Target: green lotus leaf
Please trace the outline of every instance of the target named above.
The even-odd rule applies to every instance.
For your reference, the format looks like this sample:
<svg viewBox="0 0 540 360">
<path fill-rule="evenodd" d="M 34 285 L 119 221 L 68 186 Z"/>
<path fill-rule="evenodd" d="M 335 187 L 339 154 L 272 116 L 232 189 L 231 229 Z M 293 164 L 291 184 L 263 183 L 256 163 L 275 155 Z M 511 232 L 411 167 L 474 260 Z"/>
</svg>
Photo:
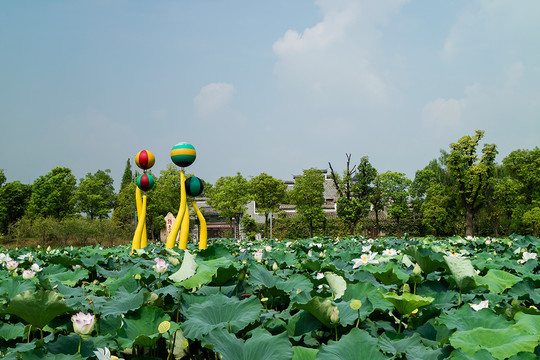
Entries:
<svg viewBox="0 0 540 360">
<path fill-rule="evenodd" d="M 188 308 L 186 317 L 187 319 L 182 325 L 182 329 L 186 338 L 201 340 L 203 335 L 205 335 L 217 328 L 230 329 L 234 332 L 240 331 L 251 323 L 257 321 L 262 310 L 262 306 L 258 298 L 254 297 L 241 301 L 236 298 L 230 298 L 224 295 L 219 294 L 200 304 L 193 304 Z"/>
<path fill-rule="evenodd" d="M 273 272 L 269 271 L 266 267 L 260 264 L 253 264 L 255 263 L 249 265 L 248 269 L 249 273 L 249 277 L 248 282 L 250 285 L 257 286 L 263 286 L 269 288 L 275 287 L 278 283 L 279 278 L 276 277 Z"/>
<path fill-rule="evenodd" d="M 156 307 L 145 306 L 140 308 L 136 311 L 131 313 L 124 318 L 122 327 L 118 331 L 118 335 L 117 340 L 119 345 L 123 348 L 130 348 L 136 345 L 147 347 L 153 346 L 161 336 L 161 334 L 158 329 L 159 324 L 164 321 L 170 321 L 170 317 L 161 309 Z"/>
<path fill-rule="evenodd" d="M 30 290 L 35 290 L 35 284 L 30 281 L 21 281 L 18 279 L 12 277 L 4 281 L 3 279 L 0 285 L 0 295 L 8 300 L 25 291 Z"/>
<path fill-rule="evenodd" d="M 292 360 L 315 360 L 319 350 L 317 349 L 309 348 L 298 346 L 293 346 L 293 355 Z"/>
<path fill-rule="evenodd" d="M 453 276 L 457 286 L 460 290 L 464 291 L 472 289 L 476 287 L 475 279 L 477 276 L 474 268 L 470 260 L 466 258 L 459 258 L 452 256 L 444 256 L 444 259 Z"/>
<path fill-rule="evenodd" d="M 451 352 L 449 359 L 454 360 L 495 360 L 495 359 L 487 350 L 483 349 L 478 351 L 472 356 L 470 356 L 458 349 L 457 349 Z M 522 360 L 521 357 L 520 360 Z"/>
<path fill-rule="evenodd" d="M 512 326 L 521 332 L 527 334 L 536 334 L 540 333 L 540 315 L 533 315 L 527 314 L 520 312 L 515 314 L 514 318 L 517 322 Z"/>
<path fill-rule="evenodd" d="M 414 332 L 413 336 L 399 339 L 391 339 L 384 333 L 379 337 L 378 342 L 379 346 L 382 351 L 393 355 L 404 354 L 408 350 L 414 353 L 418 349 L 424 348 L 424 346 L 421 342 L 420 334 Z"/>
<path fill-rule="evenodd" d="M 219 270 L 223 268 L 227 268 L 233 263 L 230 259 L 223 257 L 218 258 L 206 260 L 198 259 L 197 257 L 196 261 L 198 266 L 194 275 L 180 282 L 179 284 L 186 289 L 190 289 L 198 287 L 210 283 Z"/>
<path fill-rule="evenodd" d="M 451 345 L 462 350 L 465 353 L 470 356 L 474 355 L 479 350 L 484 349 L 491 353 L 491 355 L 497 359 L 505 359 L 520 352 L 533 352 L 540 341 L 540 334 L 531 335 L 527 335 L 512 327 L 501 329 L 488 329 L 479 327 L 472 330 L 462 331 L 456 331 L 450 338 Z"/>
<path fill-rule="evenodd" d="M 245 342 L 238 338 L 234 335 L 223 329 L 214 329 L 207 337 L 207 341 L 214 345 L 213 350 L 221 354 L 223 360 L 266 360 L 291 359 L 293 355 L 293 351 L 286 332 L 279 335 L 273 335 L 260 328 L 256 328 L 251 334 L 251 338 L 247 339 Z"/>
<path fill-rule="evenodd" d="M 360 355 L 363 359 L 378 360 L 384 360 L 388 358 L 378 350 L 377 339 L 373 338 L 365 331 L 354 327 L 349 333 L 341 337 L 340 341 L 329 341 L 327 345 L 322 345 L 315 359 L 318 360 L 358 360 Z"/>
<path fill-rule="evenodd" d="M 28 290 L 15 296 L 11 301 L 4 312 L 15 315 L 22 319 L 33 326 L 38 328 L 42 328 L 59 315 L 61 315 L 74 310 L 66 305 L 64 299 L 59 295 L 52 291 L 44 290 L 32 291 Z"/>
<path fill-rule="evenodd" d="M 168 277 L 168 278 L 174 282 L 180 282 L 189 278 L 195 275 L 198 265 L 195 260 L 196 256 L 197 255 L 191 254 L 187 249 L 184 253 L 184 257 L 181 265 L 178 271 Z"/>
<path fill-rule="evenodd" d="M 59 282 L 65 285 L 73 287 L 80 281 L 88 278 L 89 274 L 88 270 L 81 268 L 79 268 L 74 271 L 66 271 L 65 268 L 63 272 L 54 274 L 48 274 L 48 278 L 51 283 Z"/>
<path fill-rule="evenodd" d="M 140 308 L 144 301 L 144 290 L 137 293 L 129 293 L 123 289 L 119 289 L 116 293 L 110 300 L 106 302 L 100 307 L 98 311 L 103 314 L 104 317 L 122 315 L 129 311 L 134 310 Z"/>
<path fill-rule="evenodd" d="M 421 268 L 423 273 L 428 274 L 440 268 L 444 267 L 445 262 L 444 261 L 442 253 L 433 251 L 432 249 L 421 247 L 420 248 L 415 245 L 410 246 L 403 250 L 403 254 L 409 255 L 411 257 L 418 263 Z"/>
<path fill-rule="evenodd" d="M 24 335 L 25 325 L 21 323 L 14 324 L 4 323 L 5 324 L 0 324 L 0 338 L 7 340 L 11 340 L 24 337 Z"/>
<path fill-rule="evenodd" d="M 492 292 L 496 294 L 501 294 L 505 290 L 509 288 L 523 280 L 519 277 L 502 270 L 490 269 L 486 275 L 482 277 L 477 277 L 476 281 L 477 285 L 488 288 Z"/>
<path fill-rule="evenodd" d="M 287 325 L 285 326 L 290 337 L 294 337 L 299 336 L 303 334 L 309 333 L 312 331 L 320 329 L 323 324 L 307 311 L 301 310 L 289 318 Z"/>
<path fill-rule="evenodd" d="M 328 272 L 324 274 L 324 275 L 331 289 L 332 289 L 334 301 L 340 298 L 344 295 L 347 287 L 347 284 L 343 277 L 340 276 L 330 272 Z"/>
<path fill-rule="evenodd" d="M 339 311 L 336 305 L 332 304 L 332 302 L 328 299 L 322 299 L 317 296 L 313 298 L 306 304 L 301 304 L 295 303 L 294 306 L 296 308 L 305 310 L 312 314 L 316 318 L 324 325 L 330 328 L 334 328 L 336 324 L 338 324 L 340 320 L 339 317 Z"/>
<path fill-rule="evenodd" d="M 498 315 L 491 309 L 483 309 L 475 312 L 470 306 L 466 305 L 467 306 L 461 306 L 458 310 L 453 309 L 446 313 L 441 314 L 438 318 L 438 322 L 443 324 L 450 329 L 456 329 L 459 331 L 465 331 L 480 327 L 492 329 L 500 329 L 508 327 L 511 323 L 505 320 L 505 318 Z"/>
<path fill-rule="evenodd" d="M 379 267 L 374 265 L 368 265 L 363 268 L 373 274 L 374 277 L 384 285 L 401 285 L 405 283 L 409 280 L 409 275 L 397 267 L 395 263 L 391 262 L 387 262 L 383 267 Z"/>
<path fill-rule="evenodd" d="M 431 297 L 424 297 L 417 295 L 409 293 L 403 293 L 402 295 L 398 295 L 394 293 L 386 293 L 388 294 L 383 294 L 384 298 L 393 304 L 396 310 L 402 315 L 406 315 L 411 313 L 415 310 L 423 306 L 431 304 L 435 299 Z"/>
</svg>

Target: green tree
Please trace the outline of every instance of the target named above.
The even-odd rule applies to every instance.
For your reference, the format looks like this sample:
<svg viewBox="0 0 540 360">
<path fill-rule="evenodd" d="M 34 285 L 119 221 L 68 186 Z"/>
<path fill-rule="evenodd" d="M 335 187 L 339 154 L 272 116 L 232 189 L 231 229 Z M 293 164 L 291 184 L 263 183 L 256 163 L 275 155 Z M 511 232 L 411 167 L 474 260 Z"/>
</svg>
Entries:
<svg viewBox="0 0 540 360">
<path fill-rule="evenodd" d="M 249 185 L 247 180 L 238 172 L 236 176 L 232 176 L 222 177 L 217 180 L 213 187 L 206 192 L 208 199 L 208 204 L 218 211 L 222 217 L 229 219 L 231 224 L 234 228 L 237 236 L 238 236 L 237 225 L 246 209 L 246 205 L 249 200 Z"/>
<path fill-rule="evenodd" d="M 447 190 L 442 183 L 432 183 L 425 192 L 425 198 L 421 205 L 420 210 L 422 214 L 422 223 L 432 235 L 437 236 L 444 234 L 448 234 L 451 227 L 451 215 L 449 211 L 451 200 L 446 191 Z"/>
<path fill-rule="evenodd" d="M 523 214 L 522 220 L 525 224 L 529 226 L 532 231 L 533 236 L 537 236 L 538 234 L 538 226 L 540 223 L 540 208 L 539 206 L 535 206 Z M 538 203 L 535 204 L 538 205 Z"/>
<path fill-rule="evenodd" d="M 325 203 L 324 194 L 324 174 L 318 169 L 311 168 L 303 171 L 303 175 L 297 176 L 295 179 L 295 184 L 293 189 L 290 194 L 292 202 L 296 205 L 296 209 L 298 213 L 305 222 L 309 224 L 310 236 L 313 237 L 313 233 L 314 223 L 324 220 L 324 212 L 321 206 Z"/>
<path fill-rule="evenodd" d="M 113 183 L 115 183 L 110 175 L 110 170 L 106 169 L 105 171 L 101 170 L 96 171 L 94 174 L 88 173 L 85 178 L 81 179 L 74 197 L 75 201 L 75 209 L 80 212 L 86 214 L 91 220 L 108 218 L 110 211 L 114 208 L 115 196 Z"/>
<path fill-rule="evenodd" d="M 353 234 L 355 227 L 360 220 L 368 214 L 370 207 L 369 197 L 372 190 L 371 185 L 376 176 L 377 172 L 371 165 L 367 156 L 362 157 L 358 166 L 350 167 L 350 154 L 346 154 L 347 158 L 346 169 L 341 179 L 333 169 L 330 163 L 331 175 L 339 195 L 337 203 L 337 213 L 340 218 L 349 227 L 349 234 Z"/>
<path fill-rule="evenodd" d="M 518 181 L 522 184 L 522 188 L 524 199 L 526 205 L 532 205 L 533 201 L 537 201 L 540 200 L 540 148 L 537 147 L 532 150 L 516 150 L 511 152 L 508 156 L 503 159 L 503 164 L 510 177 Z"/>
<path fill-rule="evenodd" d="M 38 177 L 34 182 L 32 186 L 32 193 L 28 207 L 29 214 L 34 218 L 39 216 L 46 217 L 50 216 L 56 219 L 61 219 L 74 213 L 74 196 L 76 189 L 76 179 L 69 168 L 63 167 L 55 167 L 47 175 Z"/>
<path fill-rule="evenodd" d="M 121 182 L 120 189 L 122 189 L 126 186 L 134 181 L 135 181 L 133 173 L 131 167 L 131 163 L 129 158 L 128 157 L 124 171 Z"/>
<path fill-rule="evenodd" d="M 124 186 L 119 192 L 116 197 L 115 205 L 112 216 L 112 220 L 116 222 L 120 226 L 124 228 L 128 228 L 133 227 L 136 222 L 136 205 L 135 198 L 136 186 L 135 182 L 131 182 Z"/>
<path fill-rule="evenodd" d="M 0 169 L 0 188 L 4 185 L 7 180 L 6 175 L 5 177 L 4 169 Z"/>
<path fill-rule="evenodd" d="M 484 137 L 484 131 L 476 130 L 474 136 L 464 136 L 455 143 L 450 144 L 451 150 L 447 159 L 447 168 L 449 173 L 455 181 L 456 191 L 465 213 L 465 236 L 473 236 L 474 216 L 483 205 L 484 207 L 483 191 L 494 174 L 495 158 L 497 152 L 495 144 L 485 144 L 482 150 L 482 156 L 478 158 L 477 149 L 479 142 Z"/>
<path fill-rule="evenodd" d="M 250 198 L 255 201 L 257 211 L 263 212 L 265 216 L 265 223 L 264 236 L 268 238 L 268 225 L 269 215 L 271 212 L 275 212 L 279 210 L 279 205 L 284 201 L 287 185 L 281 181 L 265 173 L 261 173 L 260 175 L 252 178 L 249 182 Z"/>
<path fill-rule="evenodd" d="M 388 198 L 384 190 L 381 174 L 377 174 L 373 181 L 373 185 L 370 192 L 369 197 L 375 216 L 376 224 L 376 232 L 378 236 L 380 230 L 380 226 L 379 213 L 384 210 L 388 202 Z"/>
<path fill-rule="evenodd" d="M 389 171 L 382 174 L 381 175 L 382 188 L 388 200 L 388 216 L 396 220 L 398 235 L 401 235 L 400 220 L 410 215 L 410 211 L 408 201 L 409 197 L 408 190 L 411 183 L 411 180 L 406 177 L 404 173 L 392 172 Z"/>
<path fill-rule="evenodd" d="M 32 186 L 26 184 L 22 184 L 18 181 L 14 181 L 6 184 L 0 188 L 0 232 L 5 233 L 9 230 L 10 226 L 18 221 L 25 213 L 30 199 Z"/>
</svg>

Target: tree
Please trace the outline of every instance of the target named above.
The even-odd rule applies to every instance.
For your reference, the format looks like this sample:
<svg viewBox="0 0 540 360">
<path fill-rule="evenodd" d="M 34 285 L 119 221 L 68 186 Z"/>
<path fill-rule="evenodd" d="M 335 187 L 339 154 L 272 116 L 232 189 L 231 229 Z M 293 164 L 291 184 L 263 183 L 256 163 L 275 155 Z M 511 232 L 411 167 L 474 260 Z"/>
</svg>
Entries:
<svg viewBox="0 0 540 360">
<path fill-rule="evenodd" d="M 231 226 L 235 226 L 235 228 L 246 209 L 246 204 L 249 200 L 249 188 L 248 181 L 238 172 L 236 176 L 232 176 L 222 177 L 218 179 L 213 187 L 207 192 L 208 200 L 208 204 L 218 211 L 220 215 L 230 220 Z M 237 235 L 239 233 L 235 231 Z"/>
<path fill-rule="evenodd" d="M 114 181 L 110 175 L 110 169 L 104 170 L 97 170 L 94 174 L 88 173 L 85 178 L 81 179 L 74 197 L 76 210 L 87 215 L 92 220 L 96 218 L 101 219 L 108 218 L 110 211 L 114 208 L 115 196 L 113 183 Z"/>
<path fill-rule="evenodd" d="M 42 217 L 50 216 L 60 220 L 69 215 L 73 214 L 74 210 L 74 196 L 76 189 L 76 179 L 69 168 L 63 167 L 55 167 L 47 175 L 38 177 L 34 182 L 32 186 L 32 193 L 29 204 L 28 209 L 29 214 L 33 217 L 44 216 Z"/>
<path fill-rule="evenodd" d="M 265 225 L 264 236 L 268 237 L 268 221 L 270 213 L 279 210 L 279 205 L 283 202 L 287 185 L 280 180 L 276 179 L 265 173 L 261 173 L 261 174 L 253 178 L 249 182 L 249 188 L 251 199 L 255 201 L 256 207 L 257 210 L 264 213 L 265 217 Z"/>
<path fill-rule="evenodd" d="M 533 236 L 537 236 L 538 234 L 538 224 L 540 224 L 540 207 L 538 206 L 534 206 L 533 208 L 528 211 L 524 213 L 522 220 L 526 225 L 530 226 Z M 536 205 L 540 205 L 537 202 Z"/>
<path fill-rule="evenodd" d="M 340 196 L 337 202 L 337 214 L 348 226 L 350 234 L 353 234 L 355 228 L 360 219 L 366 216 L 370 208 L 369 195 L 371 192 L 371 184 L 375 178 L 377 172 L 371 165 L 367 156 L 362 157 L 358 166 L 354 166 L 350 169 L 350 154 L 346 154 L 347 160 L 346 167 L 342 179 L 337 175 L 333 169 L 330 163 L 331 175 L 339 195 Z"/>
<path fill-rule="evenodd" d="M 0 169 L 0 188 L 4 185 L 7 179 L 4 172 L 4 169 Z"/>
<path fill-rule="evenodd" d="M 128 227 L 136 222 L 136 205 L 135 198 L 136 186 L 135 181 L 127 184 L 121 189 L 117 195 L 115 205 L 112 216 L 112 220 L 118 224 L 123 227 Z"/>
<path fill-rule="evenodd" d="M 298 213 L 309 226 L 310 236 L 313 237 L 313 233 L 314 223 L 320 221 L 324 220 L 324 213 L 322 206 L 325 201 L 323 194 L 324 194 L 324 174 L 318 169 L 311 168 L 303 171 L 303 175 L 296 177 L 294 187 L 290 195 L 292 202 L 296 205 L 296 209 Z"/>
<path fill-rule="evenodd" d="M 537 147 L 532 150 L 516 150 L 511 152 L 503 161 L 504 166 L 510 177 L 520 182 L 524 186 L 522 187 L 525 203 L 525 204 L 530 205 L 536 200 L 540 200 L 540 148 Z"/>
<path fill-rule="evenodd" d="M 11 225 L 17 222 L 25 214 L 30 198 L 32 185 L 22 184 L 18 181 L 6 183 L 3 187 L 0 187 L 0 232 L 6 233 Z"/>
<path fill-rule="evenodd" d="M 373 210 L 375 214 L 376 226 L 376 232 L 378 236 L 380 229 L 379 216 L 379 212 L 384 210 L 386 205 L 387 205 L 388 199 L 384 191 L 382 183 L 382 177 L 378 173 L 373 181 L 373 186 L 371 191 L 369 195 L 369 199 L 373 207 Z"/>
<path fill-rule="evenodd" d="M 404 173 L 392 172 L 389 171 L 382 174 L 381 175 L 382 188 L 388 200 L 388 215 L 396 220 L 398 236 L 401 234 L 400 220 L 410 215 L 408 200 L 409 196 L 408 193 L 408 189 L 412 181 L 406 177 Z"/>
<path fill-rule="evenodd" d="M 446 193 L 446 188 L 440 183 L 434 183 L 429 186 L 425 192 L 425 198 L 420 207 L 420 210 L 422 214 L 422 223 L 427 229 L 431 233 L 435 236 L 448 233 L 450 224 L 451 224 L 449 211 L 449 205 L 451 201 L 450 197 Z"/>
<path fill-rule="evenodd" d="M 122 189 L 130 183 L 131 183 L 135 180 L 132 172 L 130 159 L 128 157 L 126 164 L 124 172 L 122 178 L 120 187 L 120 191 Z"/>
<path fill-rule="evenodd" d="M 482 193 L 483 189 L 487 186 L 494 173 L 495 157 L 497 153 L 496 145 L 492 144 L 485 144 L 482 150 L 482 157 L 480 158 L 476 155 L 479 142 L 484 137 L 484 131 L 476 130 L 474 136 L 464 136 L 456 143 L 450 143 L 451 150 L 447 159 L 447 168 L 449 173 L 455 181 L 456 191 L 465 213 L 466 236 L 473 236 L 474 217 L 480 208 L 484 205 Z"/>
</svg>

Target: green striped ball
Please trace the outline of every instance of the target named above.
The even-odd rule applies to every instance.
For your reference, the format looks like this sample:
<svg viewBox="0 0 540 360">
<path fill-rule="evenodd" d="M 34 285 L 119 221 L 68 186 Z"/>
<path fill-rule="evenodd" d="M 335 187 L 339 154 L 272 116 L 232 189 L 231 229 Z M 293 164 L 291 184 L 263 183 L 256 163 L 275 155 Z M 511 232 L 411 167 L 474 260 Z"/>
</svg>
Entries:
<svg viewBox="0 0 540 360">
<path fill-rule="evenodd" d="M 184 142 L 176 145 L 171 149 L 171 160 L 178 166 L 182 167 L 186 167 L 190 165 L 195 161 L 196 157 L 196 152 L 194 146 L 188 143 Z"/>
</svg>

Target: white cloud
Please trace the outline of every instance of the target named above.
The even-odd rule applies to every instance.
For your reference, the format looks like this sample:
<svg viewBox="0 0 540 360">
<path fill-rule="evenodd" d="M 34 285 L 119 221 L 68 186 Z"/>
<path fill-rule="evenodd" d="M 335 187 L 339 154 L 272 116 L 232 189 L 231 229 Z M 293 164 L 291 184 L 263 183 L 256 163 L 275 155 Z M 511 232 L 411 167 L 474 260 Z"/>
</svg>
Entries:
<svg viewBox="0 0 540 360">
<path fill-rule="evenodd" d="M 228 83 L 210 83 L 202 88 L 198 95 L 194 99 L 194 104 L 197 115 L 201 118 L 209 118 L 221 111 L 224 110 L 231 100 L 235 92 L 235 89 L 233 85 Z"/>
<path fill-rule="evenodd" d="M 381 47 L 382 36 L 379 28 L 388 21 L 389 17 L 399 10 L 404 0 L 370 1 L 345 0 L 318 0 L 317 4 L 320 8 L 323 15 L 321 21 L 301 32 L 289 30 L 273 44 L 273 50 L 278 58 L 275 69 L 281 90 L 299 101 L 304 100 L 308 103 L 329 108 L 349 109 L 355 111 L 363 107 L 378 107 L 388 103 L 391 85 L 380 68 L 384 58 Z"/>
</svg>

